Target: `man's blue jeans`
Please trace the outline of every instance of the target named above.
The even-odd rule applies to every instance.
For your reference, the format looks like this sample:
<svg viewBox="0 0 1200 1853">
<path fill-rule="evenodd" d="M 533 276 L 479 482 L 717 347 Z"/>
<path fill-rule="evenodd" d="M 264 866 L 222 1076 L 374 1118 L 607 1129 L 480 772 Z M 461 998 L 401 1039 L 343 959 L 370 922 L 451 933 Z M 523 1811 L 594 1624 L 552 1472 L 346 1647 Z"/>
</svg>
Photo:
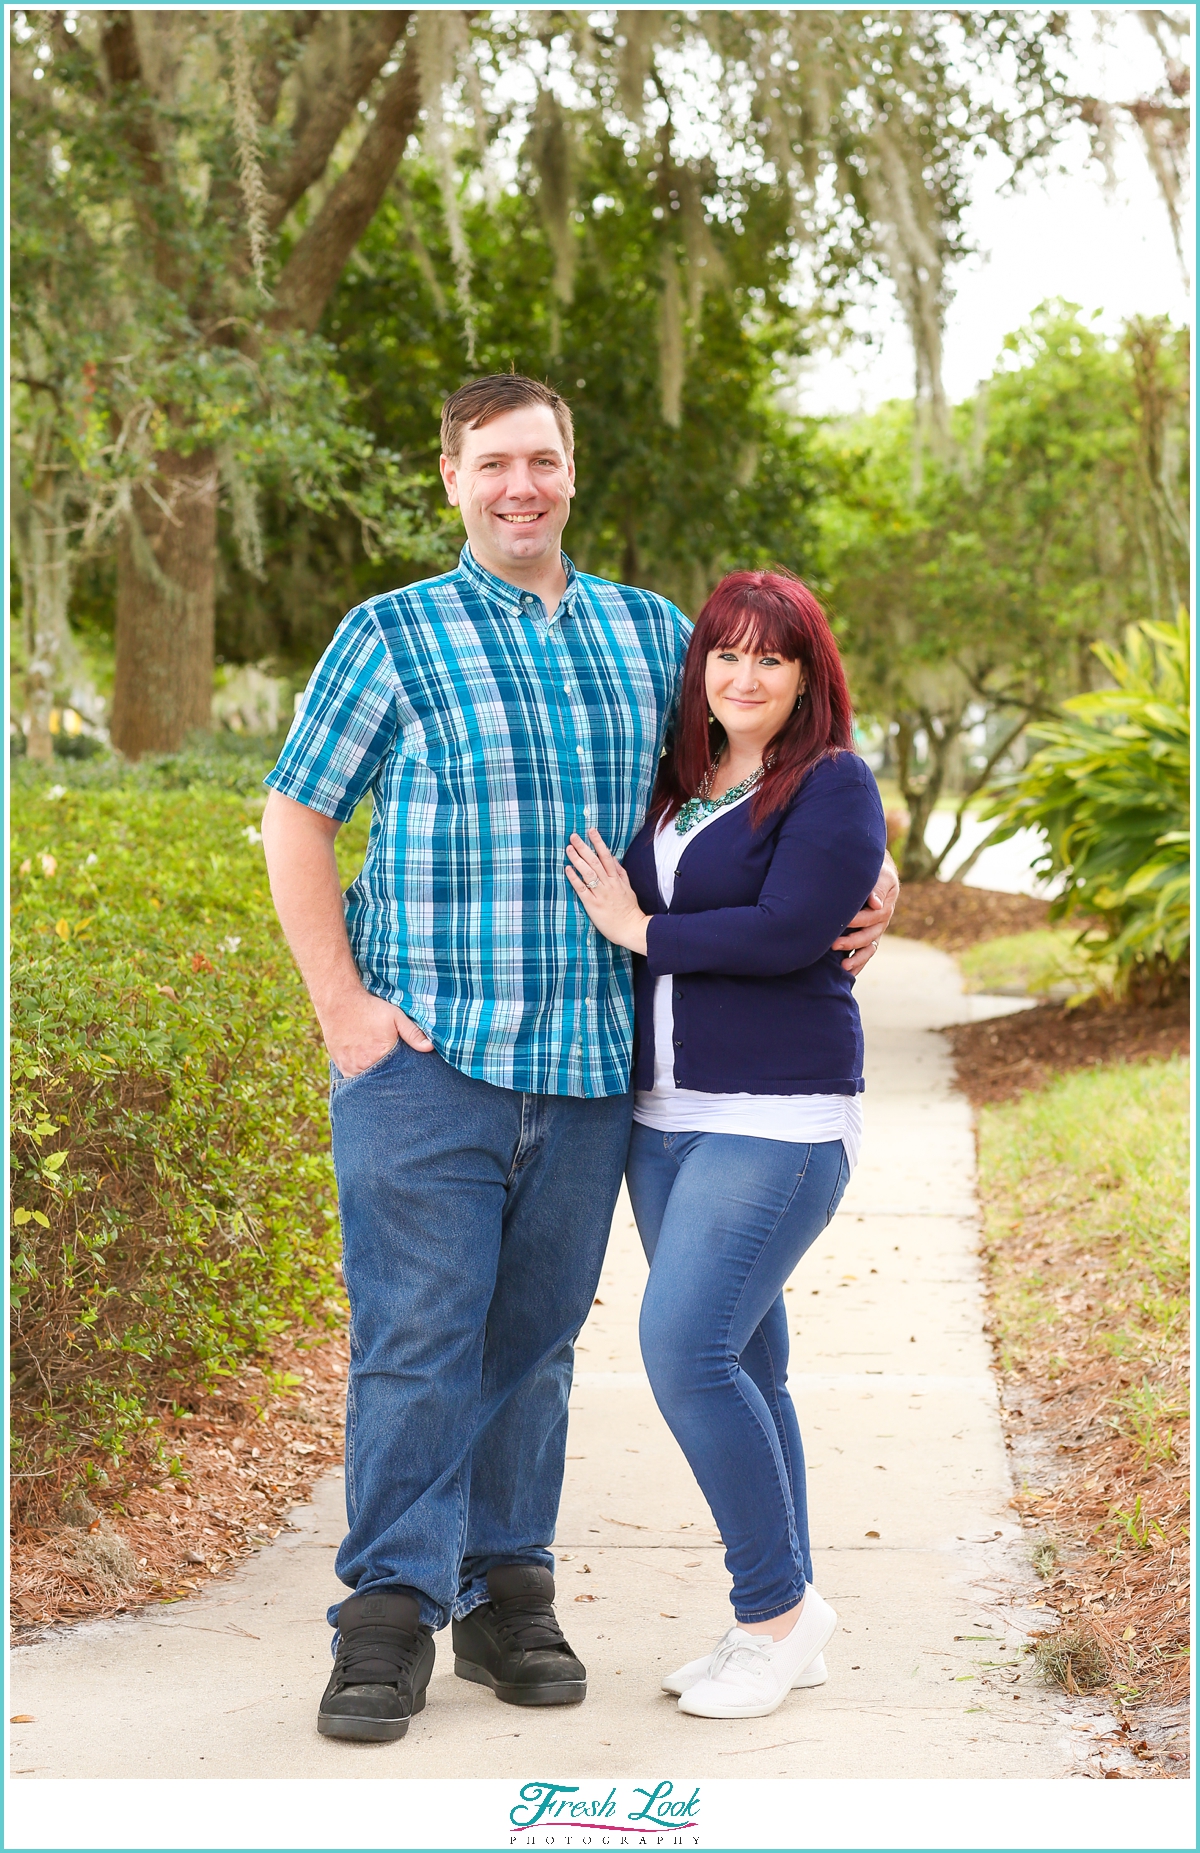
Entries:
<svg viewBox="0 0 1200 1853">
<path fill-rule="evenodd" d="M 434 1053 L 418 1053 L 401 1041 L 381 1062 L 350 1080 L 332 1076 L 330 1109 L 343 1236 L 343 1268 L 352 1311 L 345 1478 L 349 1531 L 336 1560 L 338 1578 L 361 1594 L 402 1585 L 419 1592 L 422 1620 L 437 1629 L 486 1600 L 486 1572 L 500 1562 L 553 1563 L 550 1551 L 561 1490 L 574 1340 L 593 1302 L 628 1144 L 631 1096 L 596 1099 L 521 1094 L 466 1077 Z"/>
<path fill-rule="evenodd" d="M 665 1134 L 634 1125 L 627 1174 L 633 1209 L 651 1268 L 639 1325 L 642 1353 L 657 1404 L 692 1467 L 725 1544 L 736 1619 L 764 1622 L 798 1605 L 812 1576 L 803 1451 L 796 1415 L 786 1384 L 789 1345 L 783 1286 L 798 1262 L 832 1218 L 848 1183 L 849 1168 L 841 1141 L 807 1145 L 717 1133 Z"/>
</svg>

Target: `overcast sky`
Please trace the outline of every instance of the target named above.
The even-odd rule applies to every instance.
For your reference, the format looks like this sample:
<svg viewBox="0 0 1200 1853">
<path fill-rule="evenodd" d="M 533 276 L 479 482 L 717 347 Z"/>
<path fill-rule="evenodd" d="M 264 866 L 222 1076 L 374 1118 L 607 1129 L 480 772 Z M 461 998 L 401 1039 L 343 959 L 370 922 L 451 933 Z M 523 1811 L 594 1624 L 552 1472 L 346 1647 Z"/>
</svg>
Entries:
<svg viewBox="0 0 1200 1853">
<path fill-rule="evenodd" d="M 1024 183 L 1015 194 L 1000 194 L 1007 166 L 998 156 L 981 164 L 966 229 L 980 253 L 956 267 L 946 333 L 945 379 L 952 400 L 964 399 L 991 370 L 1005 334 L 1020 326 L 1040 302 L 1058 296 L 1080 304 L 1086 312 L 1102 310 L 1102 326 L 1115 328 L 1127 315 L 1168 313 L 1178 321 L 1190 320 L 1191 309 L 1162 200 L 1139 143 L 1126 134 L 1118 151 L 1116 190 L 1105 191 L 1101 170 L 1087 159 L 1087 138 L 1080 128 L 1060 153 L 1067 172 Z M 800 408 L 814 414 L 872 409 L 887 399 L 912 394 L 912 362 L 908 336 L 892 304 L 883 323 L 886 333 L 877 348 L 852 350 L 835 359 L 814 359 L 806 368 Z M 1113 45 L 1083 44 L 1085 84 L 1098 95 L 1119 99 L 1151 91 L 1161 80 L 1161 64 L 1152 42 L 1130 8 L 1115 23 Z"/>
</svg>

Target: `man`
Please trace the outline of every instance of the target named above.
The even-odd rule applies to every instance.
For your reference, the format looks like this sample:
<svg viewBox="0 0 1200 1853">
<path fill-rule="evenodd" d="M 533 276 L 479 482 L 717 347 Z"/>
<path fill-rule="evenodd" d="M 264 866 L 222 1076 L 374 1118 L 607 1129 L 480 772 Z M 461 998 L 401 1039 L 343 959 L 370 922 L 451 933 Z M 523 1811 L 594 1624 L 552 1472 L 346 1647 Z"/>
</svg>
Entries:
<svg viewBox="0 0 1200 1853">
<path fill-rule="evenodd" d="M 593 825 L 620 855 L 643 819 L 691 628 L 685 616 L 660 596 L 577 574 L 559 548 L 575 489 L 571 413 L 557 393 L 532 380 L 502 374 L 466 384 L 443 407 L 441 476 L 468 534 L 456 571 L 368 601 L 344 620 L 312 679 L 270 785 L 262 832 L 276 908 L 313 1000 L 331 1059 L 331 1121 L 352 1324 L 345 1475 L 349 1526 L 335 1569 L 355 1595 L 330 1607 L 337 1656 L 317 1720 L 322 1734 L 369 1741 L 398 1739 L 423 1703 L 434 1660 L 433 1632 L 453 1620 L 454 1671 L 518 1705 L 580 1702 L 587 1677 L 554 1618 L 551 1544 L 561 1487 L 574 1339 L 593 1301 L 630 1132 L 631 1001 L 628 956 L 594 933 L 563 876 L 568 837 Z M 342 899 L 334 855 L 334 836 L 368 790 L 375 806 L 365 868 Z M 838 946 L 860 970 L 890 919 L 897 885 L 893 872 Z"/>
</svg>

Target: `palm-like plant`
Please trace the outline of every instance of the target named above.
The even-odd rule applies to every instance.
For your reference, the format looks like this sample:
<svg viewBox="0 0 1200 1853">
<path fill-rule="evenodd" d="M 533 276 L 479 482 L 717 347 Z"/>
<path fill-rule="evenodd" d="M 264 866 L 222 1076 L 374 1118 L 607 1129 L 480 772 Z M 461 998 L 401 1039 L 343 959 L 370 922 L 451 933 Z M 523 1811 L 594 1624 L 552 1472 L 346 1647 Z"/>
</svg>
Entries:
<svg viewBox="0 0 1200 1853">
<path fill-rule="evenodd" d="M 1062 704 L 1062 719 L 1030 730 L 1043 744 L 1017 776 L 995 794 L 986 814 L 1001 820 L 1005 837 L 1026 826 L 1042 830 L 1049 846 L 1036 866 L 1040 875 L 1067 878 L 1052 911 L 1058 917 L 1082 913 L 1093 920 L 1080 937 L 1084 950 L 1115 965 L 1115 991 L 1158 999 L 1176 992 L 1187 973 L 1190 944 L 1190 630 L 1188 614 L 1181 608 L 1173 625 L 1144 622 L 1128 627 L 1123 647 L 1092 646 L 1115 686 L 1074 697 Z"/>
</svg>

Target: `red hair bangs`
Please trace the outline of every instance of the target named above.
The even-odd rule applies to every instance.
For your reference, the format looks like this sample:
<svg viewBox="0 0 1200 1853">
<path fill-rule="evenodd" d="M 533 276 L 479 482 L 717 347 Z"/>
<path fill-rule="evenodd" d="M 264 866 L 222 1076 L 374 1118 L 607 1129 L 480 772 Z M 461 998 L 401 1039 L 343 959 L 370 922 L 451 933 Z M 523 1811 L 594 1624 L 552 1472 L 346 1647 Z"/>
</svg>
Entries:
<svg viewBox="0 0 1200 1853">
<path fill-rule="evenodd" d="M 790 802 L 806 773 L 820 760 L 853 746 L 852 707 L 838 650 L 827 620 L 816 598 L 800 579 L 778 570 L 737 572 L 727 576 L 715 589 L 698 616 L 685 663 L 675 738 L 659 769 L 650 815 L 673 817 L 687 799 L 696 795 L 726 741 L 723 727 L 710 720 L 706 690 L 707 658 L 711 651 L 738 647 L 800 663 L 805 679 L 804 699 L 766 750 L 764 775 L 751 803 L 754 828 Z"/>
</svg>

